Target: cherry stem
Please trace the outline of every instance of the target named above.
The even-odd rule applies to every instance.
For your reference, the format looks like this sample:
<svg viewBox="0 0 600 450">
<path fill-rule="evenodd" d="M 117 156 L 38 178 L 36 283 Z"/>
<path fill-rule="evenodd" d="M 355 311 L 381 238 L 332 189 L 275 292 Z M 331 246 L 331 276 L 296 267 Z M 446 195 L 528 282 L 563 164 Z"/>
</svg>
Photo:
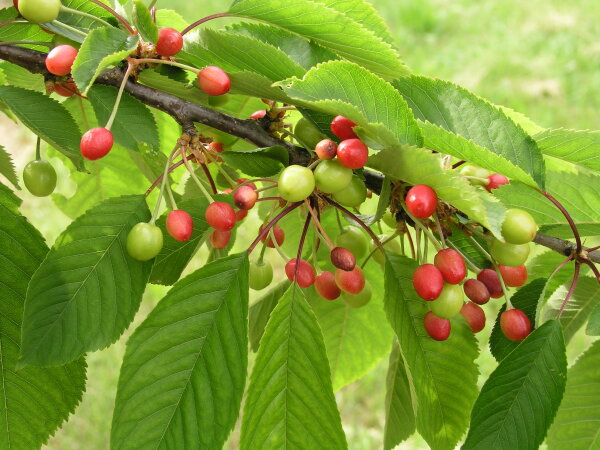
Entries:
<svg viewBox="0 0 600 450">
<path fill-rule="evenodd" d="M 125 19 L 113 9 L 109 6 L 99 0 L 89 0 L 92 2 L 96 4 L 107 11 L 117 19 L 128 31 L 131 35 L 133 35 L 138 34 Z"/>
<path fill-rule="evenodd" d="M 437 230 L 440 237 L 441 243 L 442 241 L 442 246 L 445 248 L 447 245 L 443 232 L 439 218 L 438 214 L 434 212 L 434 217 L 436 225 Z"/>
<path fill-rule="evenodd" d="M 170 166 L 171 161 L 178 149 L 178 145 L 177 144 L 170 154 L 167 159 L 164 172 L 162 176 L 162 182 L 157 201 L 153 212 L 152 217 L 149 223 L 152 225 L 154 225 L 158 216 L 164 193 L 166 185 L 167 185 L 168 173 Z"/>
<path fill-rule="evenodd" d="M 507 306 L 506 310 L 512 309 L 514 308 L 510 300 L 510 299 L 507 288 L 501 273 L 497 264 L 495 261 L 492 261 L 493 266 L 497 274 L 503 292 L 504 298 L 505 296 Z"/>
<path fill-rule="evenodd" d="M 462 256 L 466 263 L 470 266 L 472 271 L 476 274 L 477 274 L 482 270 L 474 264 L 463 252 L 461 252 L 459 248 L 453 243 L 449 240 L 448 239 L 447 244 L 455 250 Z"/>
<path fill-rule="evenodd" d="M 270 201 L 275 200 L 280 201 L 283 199 L 280 197 L 261 197 L 256 200 L 256 202 L 266 201 Z"/>
<path fill-rule="evenodd" d="M 469 237 L 473 243 L 474 243 L 477 248 L 489 261 L 493 262 L 493 258 L 491 256 L 480 244 L 473 236 L 469 236 Z"/>
<path fill-rule="evenodd" d="M 569 290 L 562 304 L 557 317 L 560 318 L 574 292 L 578 282 L 580 270 L 580 264 L 577 260 L 575 263 L 573 279 L 570 286 Z"/>
<path fill-rule="evenodd" d="M 361 265 L 361 270 L 362 268 L 363 270 L 367 263 L 374 254 L 375 252 L 381 250 L 377 247 L 372 250 L 369 253 Z M 386 244 L 394 239 L 399 236 L 399 232 L 395 232 L 394 234 L 388 237 L 382 241 L 382 245 L 385 246 Z"/>
<path fill-rule="evenodd" d="M 302 257 L 302 252 L 307 234 L 311 221 L 311 214 L 307 214 L 305 222 L 300 239 L 299 244 L 296 261 L 293 280 L 297 280 L 297 276 L 299 269 L 300 264 L 299 263 Z"/>
<path fill-rule="evenodd" d="M 582 262 L 589 266 L 592 271 L 594 274 L 598 282 L 600 283 L 600 272 L 596 266 L 592 261 L 586 259 Z"/>
<path fill-rule="evenodd" d="M 76 34 L 78 34 L 83 37 L 87 37 L 86 33 L 76 28 L 70 26 L 64 23 L 57 20 L 54 20 L 50 22 L 52 24 L 63 28 Z"/>
<path fill-rule="evenodd" d="M 162 180 L 164 175 L 162 173 L 152 184 L 148 189 L 145 194 L 146 198 L 150 194 L 155 187 L 159 185 Z M 175 169 L 180 166 L 184 163 L 183 160 L 181 160 L 170 167 L 168 173 L 170 173 Z"/>
<path fill-rule="evenodd" d="M 277 187 L 277 184 L 261 188 L 256 190 L 256 193 L 260 193 L 265 191 L 270 190 Z"/>
<path fill-rule="evenodd" d="M 576 242 L 576 254 L 579 255 L 582 250 L 582 244 L 579 232 L 571 216 L 561 203 L 548 192 L 540 190 L 538 191 L 543 195 L 555 205 L 560 211 L 566 219 L 571 229 Z"/>
<path fill-rule="evenodd" d="M 186 34 L 198 26 L 204 23 L 217 18 L 226 17 L 231 17 L 231 15 L 227 13 L 219 13 L 217 14 L 213 14 L 198 20 L 190 25 L 184 29 L 181 33 L 182 36 Z"/>
<path fill-rule="evenodd" d="M 89 18 L 98 22 L 104 25 L 104 26 L 111 27 L 112 29 L 112 25 L 101 18 L 88 13 L 61 5 L 60 10 L 71 14 L 78 15 Z"/>
<path fill-rule="evenodd" d="M 205 197 L 211 204 L 215 201 L 210 194 L 206 189 L 203 184 L 198 178 L 195 173 L 194 169 L 190 165 L 184 149 L 182 149 L 181 153 L 183 161 L 190 175 L 197 185 Z"/>
<path fill-rule="evenodd" d="M 413 239 L 411 234 L 409 230 L 407 233 L 406 233 L 410 248 L 411 252 L 412 259 L 416 260 L 416 254 Z"/>
<path fill-rule="evenodd" d="M 313 219 L 315 224 L 325 240 L 326 244 L 327 244 L 329 249 L 333 249 L 335 247 L 334 246 L 331 240 L 320 222 L 319 217 L 318 219 L 317 215 L 311 206 L 309 201 L 310 200 L 306 199 L 304 201 L 307 207 L 309 212 Z"/>
<path fill-rule="evenodd" d="M 134 65 L 129 63 L 126 71 L 124 75 L 114 104 L 113 109 L 105 127 L 106 129 L 110 130 L 113 124 L 118 111 L 119 106 L 121 101 L 124 90 L 133 69 Z"/>
<path fill-rule="evenodd" d="M 157 3 L 157 0 L 152 0 L 152 1 L 148 6 L 148 8 L 149 10 L 155 7 Z"/>
<path fill-rule="evenodd" d="M 236 182 L 232 179 L 216 160 L 216 159 L 212 157 L 208 151 L 205 151 L 204 154 L 209 161 L 214 162 L 216 165 L 217 169 L 231 186 L 233 188 L 239 187 Z"/>
<path fill-rule="evenodd" d="M 300 206 L 303 202 L 296 202 L 285 209 L 281 212 L 264 227 L 260 232 L 257 237 L 248 248 L 248 253 L 250 254 L 256 246 L 263 238 L 267 236 L 272 227 L 281 219 L 289 213 Z M 274 244 L 276 244 L 276 240 L 273 240 Z"/>
<path fill-rule="evenodd" d="M 462 160 L 460 161 L 459 161 L 452 165 L 452 169 L 455 169 L 466 163 L 466 161 Z"/>
<path fill-rule="evenodd" d="M 211 187 L 212 192 L 213 194 L 217 194 L 217 190 L 214 179 L 213 178 L 208 168 L 205 163 L 200 163 L 200 165 Z"/>
<path fill-rule="evenodd" d="M 38 135 L 37 137 L 36 142 L 36 160 L 41 160 L 41 139 Z"/>
<path fill-rule="evenodd" d="M 585 249 L 586 251 L 586 252 L 590 253 L 598 250 L 599 248 L 600 250 L 600 246 L 596 246 L 594 247 Z"/>
<path fill-rule="evenodd" d="M 178 67 L 195 73 L 199 73 L 200 69 L 195 68 L 191 66 L 169 60 L 158 59 L 152 58 L 145 58 L 135 59 L 131 58 L 131 62 L 136 65 L 147 64 L 163 64 Z"/>
<path fill-rule="evenodd" d="M 276 186 L 278 183 L 278 181 L 274 179 L 268 178 L 256 178 L 258 179 L 254 179 L 245 181 L 244 182 L 237 185 L 238 188 L 242 186 L 257 182 L 271 182 L 275 184 Z"/>
</svg>

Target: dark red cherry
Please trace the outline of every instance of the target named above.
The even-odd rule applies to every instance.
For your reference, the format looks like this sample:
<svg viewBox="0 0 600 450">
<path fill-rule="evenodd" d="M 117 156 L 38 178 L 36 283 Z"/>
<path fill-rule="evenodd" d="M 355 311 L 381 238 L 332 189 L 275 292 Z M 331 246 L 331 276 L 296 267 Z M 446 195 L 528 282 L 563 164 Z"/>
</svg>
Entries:
<svg viewBox="0 0 600 450">
<path fill-rule="evenodd" d="M 434 259 L 434 264 L 439 269 L 442 274 L 442 276 L 447 283 L 454 284 L 460 283 L 466 277 L 466 267 L 465 262 L 461 254 L 457 251 L 450 248 L 439 250 Z"/>
<path fill-rule="evenodd" d="M 409 190 L 406 196 L 406 207 L 411 214 L 417 218 L 421 219 L 425 219 L 431 216 L 437 208 L 438 204 L 438 198 L 434 190 L 430 187 L 426 185 L 416 185 Z"/>
<path fill-rule="evenodd" d="M 516 309 L 512 309 L 502 313 L 500 320 L 500 327 L 504 334 L 509 340 L 517 342 L 524 340 L 531 332 L 531 324 L 530 320 L 522 310 Z"/>
<path fill-rule="evenodd" d="M 413 274 L 413 286 L 417 294 L 423 299 L 427 301 L 432 301 L 438 298 L 443 290 L 444 284 L 443 276 L 439 269 L 434 264 L 425 264 L 418 267 Z"/>
<path fill-rule="evenodd" d="M 466 296 L 473 302 L 480 305 L 484 304 L 488 302 L 490 298 L 490 294 L 486 285 L 482 282 L 478 280 L 474 279 L 469 279 L 464 283 L 463 288 Z"/>
<path fill-rule="evenodd" d="M 491 190 L 499 188 L 501 185 L 505 185 L 509 184 L 509 182 L 508 178 L 503 175 L 499 174 L 492 174 L 487 177 L 489 181 L 488 180 L 488 184 L 484 187 L 491 192 Z"/>
<path fill-rule="evenodd" d="M 256 111 L 250 115 L 250 118 L 256 120 L 262 119 L 266 114 L 266 110 L 260 110 Z"/>
<path fill-rule="evenodd" d="M 483 283 L 489 291 L 490 297 L 495 298 L 500 298 L 503 294 L 501 283 L 495 270 L 491 269 L 483 269 L 477 276 L 477 280 Z"/>
<path fill-rule="evenodd" d="M 253 208 L 255 204 L 258 199 L 258 194 L 254 188 L 250 185 L 243 185 L 235 190 L 233 193 L 233 199 L 236 206 L 241 209 L 245 210 L 249 210 Z"/>
<path fill-rule="evenodd" d="M 425 314 L 424 319 L 424 326 L 426 331 L 430 337 L 437 341 L 443 341 L 449 338 L 451 330 L 451 325 L 450 320 L 438 317 L 433 313 L 429 311 Z"/>
<path fill-rule="evenodd" d="M 222 249 L 226 248 L 229 243 L 231 236 L 231 231 L 223 231 L 215 229 L 210 237 L 210 241 L 213 248 L 218 249 Z"/>
<path fill-rule="evenodd" d="M 270 231 L 269 236 L 272 234 L 275 238 L 275 240 L 278 246 L 282 245 L 285 239 L 285 233 L 283 229 L 277 225 L 275 225 Z M 270 236 L 267 243 L 267 247 L 272 248 L 274 248 L 274 244 L 273 241 L 271 237 Z M 260 241 L 264 242 L 267 238 L 266 236 Z M 262 226 L 261 226 L 259 231 L 263 230 L 262 229 Z"/>
<path fill-rule="evenodd" d="M 198 72 L 198 85 L 202 91 L 209 95 L 217 96 L 226 94 L 230 90 L 231 84 L 229 76 L 220 68 L 216 66 L 208 66 Z"/>
<path fill-rule="evenodd" d="M 69 45 L 60 45 L 53 48 L 48 54 L 45 61 L 45 65 L 49 72 L 55 75 L 62 76 L 69 74 L 71 71 L 72 66 L 77 56 L 78 52 L 75 48 Z"/>
<path fill-rule="evenodd" d="M 346 271 L 352 271 L 356 265 L 356 259 L 352 252 L 342 247 L 335 247 L 331 252 L 330 256 L 332 264 L 337 268 Z"/>
</svg>

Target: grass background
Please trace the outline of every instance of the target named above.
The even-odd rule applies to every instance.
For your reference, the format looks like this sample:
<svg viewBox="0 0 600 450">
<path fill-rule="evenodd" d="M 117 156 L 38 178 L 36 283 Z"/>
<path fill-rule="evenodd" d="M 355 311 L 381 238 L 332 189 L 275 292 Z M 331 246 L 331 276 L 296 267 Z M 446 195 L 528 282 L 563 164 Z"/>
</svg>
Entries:
<svg viewBox="0 0 600 450">
<path fill-rule="evenodd" d="M 379 10 L 391 29 L 405 62 L 416 73 L 447 79 L 460 84 L 495 103 L 510 107 L 525 114 L 544 127 L 560 127 L 584 129 L 600 129 L 597 94 L 600 83 L 600 4 L 597 0 L 576 0 L 569 2 L 554 0 L 478 0 L 374 0 L 373 4 Z M 108 448 L 112 409 L 120 365 L 126 341 L 126 336 L 106 350 L 89 355 L 87 391 L 75 414 L 49 442 L 47 449 L 81 449 L 92 450 Z M 361 380 L 339 391 L 337 397 L 351 449 L 381 448 L 384 419 L 383 412 L 384 392 L 382 388 L 387 362 L 383 360 L 374 370 Z M 47 199 L 36 199 L 23 193 L 25 213 L 51 242 L 68 222 Z M 2 120 L 0 124 L 0 141 L 17 159 L 19 172 L 33 154 L 33 140 L 12 123 Z M 191 20 L 227 9 L 229 1 L 207 0 L 196 2 L 185 0 L 159 0 L 159 7 L 175 9 Z M 135 323 L 140 321 L 164 292 L 161 288 L 150 287 Z M 481 358 L 483 377 L 493 370 L 494 364 L 488 352 L 484 351 Z M 403 444 L 401 448 L 426 448 L 422 440 L 415 438 Z M 585 345 L 581 339 L 570 351 L 571 359 Z M 236 448 L 235 434 L 228 446 Z"/>
</svg>

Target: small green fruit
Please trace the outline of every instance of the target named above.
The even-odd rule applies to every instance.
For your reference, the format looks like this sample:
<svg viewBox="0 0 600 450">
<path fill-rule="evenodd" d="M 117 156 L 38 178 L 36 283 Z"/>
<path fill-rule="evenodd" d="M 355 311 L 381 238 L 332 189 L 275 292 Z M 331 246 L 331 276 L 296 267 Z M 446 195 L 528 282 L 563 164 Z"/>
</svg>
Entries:
<svg viewBox="0 0 600 450">
<path fill-rule="evenodd" d="M 128 234 L 126 247 L 128 252 L 131 257 L 139 261 L 147 261 L 157 256 L 161 251 L 163 244 L 163 235 L 161 229 L 154 225 L 144 222 L 140 222 L 133 227 Z"/>
<path fill-rule="evenodd" d="M 269 286 L 273 279 L 273 270 L 271 264 L 263 261 L 262 263 L 254 262 L 250 262 L 249 271 L 249 285 L 251 289 L 256 290 L 261 290 Z"/>
<path fill-rule="evenodd" d="M 532 241 L 535 237 L 538 228 L 536 223 L 532 216 L 526 211 L 519 209 L 509 209 L 502 226 L 502 235 L 506 241 L 512 244 L 525 244 Z"/>
<path fill-rule="evenodd" d="M 464 295 L 462 287 L 457 284 L 455 285 L 444 283 L 444 287 L 439 297 L 430 303 L 430 310 L 437 316 L 446 319 L 450 319 L 460 313 L 462 307 L 464 302 Z"/>
<path fill-rule="evenodd" d="M 314 172 L 316 185 L 323 193 L 336 193 L 346 188 L 352 180 L 353 176 L 352 170 L 343 166 L 336 160 L 326 160 L 319 163 Z"/>
<path fill-rule="evenodd" d="M 333 194 L 333 199 L 337 202 L 344 206 L 351 207 L 358 207 L 366 200 L 367 194 L 367 189 L 363 181 L 359 177 L 354 176 L 348 185 L 343 189 Z"/>
<path fill-rule="evenodd" d="M 346 292 L 342 292 L 341 298 L 349 307 L 354 308 L 360 308 L 364 306 L 369 303 L 372 297 L 372 289 L 370 283 L 366 280 L 364 287 L 360 293 L 354 295 Z"/>
<path fill-rule="evenodd" d="M 278 184 L 279 195 L 288 202 L 296 202 L 301 201 L 309 197 L 315 189 L 315 179 L 312 171 L 306 167 L 296 165 L 292 165 L 285 168 L 281 173 Z"/>
<path fill-rule="evenodd" d="M 43 197 L 50 195 L 55 189 L 57 181 L 57 176 L 56 172 L 50 163 L 44 160 L 34 160 L 27 164 L 23 172 L 23 180 L 26 187 L 34 196 Z"/>
<path fill-rule="evenodd" d="M 522 265 L 526 262 L 530 252 L 530 244 L 518 244 L 504 243 L 494 238 L 489 245 L 491 255 L 499 264 L 512 267 L 517 267 Z"/>
<path fill-rule="evenodd" d="M 326 137 L 311 121 L 303 117 L 297 122 L 294 131 L 295 136 L 300 140 L 300 143 L 306 146 L 310 149 L 314 149 L 319 142 Z"/>
<path fill-rule="evenodd" d="M 355 258 L 359 259 L 365 256 L 368 248 L 368 243 L 365 235 L 360 229 L 354 226 L 347 226 L 343 228 L 341 233 L 336 237 L 335 242 L 336 246 L 345 248 L 354 254 Z"/>
<path fill-rule="evenodd" d="M 39 24 L 51 22 L 57 18 L 60 12 L 61 4 L 60 0 L 19 0 L 19 11 L 22 16 L 30 22 L 37 24 Z"/>
</svg>

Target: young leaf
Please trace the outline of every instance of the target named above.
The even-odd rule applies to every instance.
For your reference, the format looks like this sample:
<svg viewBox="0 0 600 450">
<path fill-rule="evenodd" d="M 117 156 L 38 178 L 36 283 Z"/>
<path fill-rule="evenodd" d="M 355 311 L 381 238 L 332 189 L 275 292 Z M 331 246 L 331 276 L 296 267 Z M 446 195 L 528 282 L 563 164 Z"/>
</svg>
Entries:
<svg viewBox="0 0 600 450">
<path fill-rule="evenodd" d="M 82 30 L 86 30 L 104 26 L 101 23 L 89 17 L 73 13 L 63 9 L 59 14 L 58 21 L 71 27 Z M 77 10 L 107 20 L 112 17 L 108 12 L 93 2 L 86 0 L 61 0 L 62 6 Z M 84 38 L 82 34 L 72 31 L 64 27 L 54 23 L 46 23 L 43 27 L 53 32 L 66 37 L 79 43 L 83 42 Z"/>
<path fill-rule="evenodd" d="M 38 25 L 26 23 L 10 23 L 0 27 L 0 40 L 5 42 L 12 41 L 48 42 L 52 39 L 50 34 L 44 32 Z M 18 15 L 17 11 L 13 8 L 5 8 L 5 4 L 2 10 L 0 8 L 0 22 L 4 22 L 10 19 L 15 19 Z M 48 47 L 44 46 L 31 46 L 31 48 L 41 51 L 48 51 Z"/>
<path fill-rule="evenodd" d="M 546 323 L 529 335 L 516 349 L 503 359 L 484 385 L 471 413 L 471 427 L 463 446 L 463 450 L 478 449 L 504 449 L 537 448 L 542 442 L 560 404 L 565 387 L 567 372 L 567 364 L 561 324 L 554 320 Z"/>
<path fill-rule="evenodd" d="M 0 184 L 0 232 L 3 236 L 3 243 L 0 247 L 0 284 L 3 288 L 2 299 L 0 306 L 0 375 L 2 382 L 0 389 L 0 404 L 2 405 L 0 417 L 0 447 L 8 449 L 40 448 L 46 441 L 69 416 L 81 400 L 86 378 L 86 364 L 83 357 L 65 366 L 46 368 L 27 368 L 15 371 L 20 351 L 19 346 L 23 308 L 28 282 L 48 251 L 42 235 L 18 212 L 19 200 L 8 188 Z"/>
<path fill-rule="evenodd" d="M 116 28 L 102 27 L 92 30 L 86 37 L 80 49 L 72 68 L 73 79 L 82 93 L 86 95 L 97 76 L 108 67 L 118 63 L 129 55 L 137 47 L 139 40 L 139 36 L 135 35 L 129 35 Z"/>
<path fill-rule="evenodd" d="M 462 136 L 508 160 L 531 176 L 540 187 L 544 189 L 544 160 L 534 140 L 524 132 L 524 130 L 510 119 L 497 107 L 452 83 L 420 76 L 409 76 L 394 81 L 394 85 L 406 99 L 418 118 L 438 125 L 454 133 Z"/>
<path fill-rule="evenodd" d="M 577 361 L 567 372 L 567 381 L 563 399 L 555 419 L 549 431 L 546 442 L 550 450 L 561 450 L 567 448 L 573 450 L 586 450 L 600 447 L 600 435 L 598 425 L 600 421 L 600 341 L 596 341 Z"/>
<path fill-rule="evenodd" d="M 71 115 L 59 102 L 41 93 L 13 86 L 0 86 L 0 101 L 6 105 L 24 125 L 70 159 L 78 170 L 83 170 L 83 159 L 80 153 L 79 146 L 81 135 L 78 127 Z"/>
<path fill-rule="evenodd" d="M 559 129 L 550 129 L 541 132 L 532 137 L 536 140 L 538 146 L 543 154 L 568 162 L 580 167 L 591 170 L 595 172 L 600 172 L 600 132 L 594 131 L 586 131 Z"/>
<path fill-rule="evenodd" d="M 433 449 L 453 449 L 468 427 L 469 413 L 477 395 L 477 383 L 478 369 L 474 362 L 478 355 L 478 348 L 476 340 L 471 330 L 460 316 L 452 320 L 452 331 L 449 339 L 443 342 L 437 342 L 430 338 L 424 329 L 423 318 L 429 309 L 426 303 L 417 296 L 412 284 L 412 275 L 417 266 L 415 261 L 402 256 L 387 253 L 385 272 L 385 290 L 384 303 L 388 319 L 397 335 L 401 353 L 406 364 L 407 375 L 415 394 L 416 429 Z"/>
<path fill-rule="evenodd" d="M 261 148 L 239 151 L 226 151 L 220 154 L 221 158 L 232 167 L 242 170 L 246 174 L 255 177 L 267 177 L 277 175 L 283 167 L 289 166 L 289 155 L 286 149 L 280 146 Z"/>
<path fill-rule="evenodd" d="M 260 342 L 269 319 L 272 312 L 279 300 L 289 288 L 290 284 L 286 279 L 273 287 L 265 294 L 252 304 L 249 310 L 249 338 L 251 347 L 254 352 L 258 351 Z"/>
<path fill-rule="evenodd" d="M 15 167 L 10 154 L 6 151 L 4 147 L 0 145 L 0 175 L 2 175 L 18 189 L 20 189 L 18 182 L 18 178 L 16 174 Z"/>
<path fill-rule="evenodd" d="M 240 448 L 244 449 L 315 448 L 346 449 L 347 445 L 333 393 L 327 356 L 320 329 L 316 319 L 301 290 L 296 284 L 292 284 L 272 313 L 263 336 L 249 384 L 242 422 Z"/>
<path fill-rule="evenodd" d="M 134 7 L 133 22 L 143 40 L 156 44 L 158 40 L 158 28 L 154 22 L 152 17 L 146 5 L 140 0 L 134 0 Z"/>
<path fill-rule="evenodd" d="M 21 366 L 39 366 L 58 365 L 71 361 L 87 352 L 104 348 L 115 341 L 132 321 L 137 311 L 151 270 L 152 262 L 141 263 L 130 257 L 126 249 L 126 239 L 131 228 L 140 221 L 148 222 L 150 215 L 143 195 L 112 198 L 90 210 L 71 224 L 58 239 L 54 247 L 31 279 L 27 293 L 23 324 Z"/>
<path fill-rule="evenodd" d="M 210 263 L 177 283 L 129 339 L 119 380 L 111 434 L 111 449 L 144 448 L 221 448 L 234 425 L 238 415 L 246 378 L 247 362 L 248 270 L 247 252 Z"/>
</svg>

